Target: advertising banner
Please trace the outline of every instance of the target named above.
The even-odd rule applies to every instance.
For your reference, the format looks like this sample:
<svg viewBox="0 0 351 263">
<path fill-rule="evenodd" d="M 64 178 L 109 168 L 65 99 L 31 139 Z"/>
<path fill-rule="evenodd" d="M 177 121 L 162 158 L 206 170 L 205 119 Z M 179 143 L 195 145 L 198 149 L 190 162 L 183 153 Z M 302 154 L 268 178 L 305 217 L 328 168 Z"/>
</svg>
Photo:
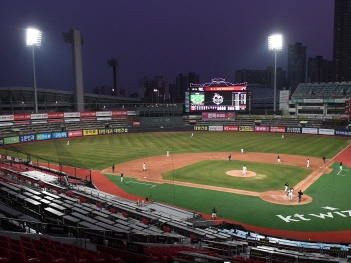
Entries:
<svg viewBox="0 0 351 263">
<path fill-rule="evenodd" d="M 110 111 L 103 111 L 99 112 L 96 112 L 96 116 L 102 117 L 103 116 L 112 116 L 112 112 Z"/>
<path fill-rule="evenodd" d="M 255 126 L 254 129 L 255 132 L 269 132 L 270 128 L 269 126 Z"/>
<path fill-rule="evenodd" d="M 12 115 L 0 115 L 0 121 L 13 121 L 14 120 L 14 116 Z"/>
<path fill-rule="evenodd" d="M 4 139 L 4 143 L 5 145 L 9 144 L 13 144 L 18 143 L 20 142 L 19 137 L 20 136 L 13 136 L 11 137 L 5 137 Z"/>
<path fill-rule="evenodd" d="M 98 135 L 98 129 L 93 129 L 89 130 L 83 130 L 83 135 L 85 136 Z"/>
<path fill-rule="evenodd" d="M 112 116 L 127 116 L 128 115 L 128 111 L 124 110 L 117 111 L 116 109 L 116 111 L 112 111 Z"/>
<path fill-rule="evenodd" d="M 14 116 L 14 120 L 17 121 L 30 120 L 31 118 L 31 114 L 29 113 L 27 114 L 15 114 Z"/>
<path fill-rule="evenodd" d="M 0 145 L 4 145 L 4 138 L 0 138 Z"/>
<path fill-rule="evenodd" d="M 318 129 L 316 128 L 302 128 L 302 133 L 305 134 L 318 134 Z"/>
<path fill-rule="evenodd" d="M 239 130 L 239 126 L 224 126 L 224 131 L 238 131 Z"/>
<path fill-rule="evenodd" d="M 299 127 L 286 127 L 286 132 L 289 133 L 301 133 L 301 128 Z"/>
<path fill-rule="evenodd" d="M 351 130 L 335 130 L 335 135 L 338 136 L 351 136 Z"/>
<path fill-rule="evenodd" d="M 57 119 L 55 118 L 61 119 L 59 118 L 64 118 L 64 113 L 62 112 L 49 112 L 48 115 L 49 120 L 50 118 Z"/>
<path fill-rule="evenodd" d="M 100 129 L 98 130 L 99 134 L 100 135 L 109 134 L 113 134 L 114 133 L 113 129 Z"/>
<path fill-rule="evenodd" d="M 19 138 L 20 136 L 20 140 L 21 144 L 23 142 L 31 142 L 36 140 L 36 138 L 35 134 L 31 134 L 29 135 L 20 135 Z"/>
<path fill-rule="evenodd" d="M 335 131 L 334 129 L 325 129 L 319 128 L 318 130 L 318 134 L 325 135 L 334 135 Z"/>
<path fill-rule="evenodd" d="M 48 140 L 52 138 L 51 135 L 51 133 L 39 133 L 41 134 L 36 134 L 36 140 Z"/>
<path fill-rule="evenodd" d="M 208 126 L 200 125 L 202 126 L 198 125 L 196 126 L 194 126 L 194 130 L 197 131 L 207 131 L 208 130 Z"/>
<path fill-rule="evenodd" d="M 202 119 L 205 120 L 231 120 L 235 119 L 235 112 L 203 112 L 202 115 Z"/>
<path fill-rule="evenodd" d="M 90 121 L 96 121 L 96 117 L 84 117 L 86 118 L 81 118 L 81 121 L 85 122 Z"/>
<path fill-rule="evenodd" d="M 0 122 L 0 126 L 11 126 L 14 124 L 11 122 Z"/>
<path fill-rule="evenodd" d="M 67 138 L 67 131 L 62 131 L 60 132 L 52 132 L 52 138 L 55 139 L 63 138 Z"/>
<path fill-rule="evenodd" d="M 283 126 L 271 126 L 270 128 L 270 132 L 277 133 L 285 133 L 285 127 Z"/>
<path fill-rule="evenodd" d="M 96 112 L 82 112 L 80 113 L 80 117 L 83 117 L 81 118 L 86 117 L 95 117 L 96 116 Z"/>
<path fill-rule="evenodd" d="M 14 125 L 29 125 L 32 123 L 29 121 L 18 121 L 14 122 Z"/>
<path fill-rule="evenodd" d="M 114 128 L 113 131 L 113 133 L 117 134 L 116 133 L 118 134 L 119 133 L 128 133 L 128 128 Z"/>
<path fill-rule="evenodd" d="M 68 137 L 79 137 L 83 136 L 83 134 L 82 130 L 71 130 L 67 132 Z"/>
<path fill-rule="evenodd" d="M 223 131 L 223 126 L 209 126 L 209 131 Z"/>
<path fill-rule="evenodd" d="M 80 116 L 80 112 L 65 112 L 64 114 L 64 118 L 79 118 Z"/>
<path fill-rule="evenodd" d="M 43 119 L 47 119 L 48 118 L 48 114 L 46 113 L 42 113 L 38 114 L 31 114 L 31 120 Z"/>
<path fill-rule="evenodd" d="M 50 119 L 49 118 L 48 123 L 62 123 L 65 121 L 62 119 Z"/>
<path fill-rule="evenodd" d="M 250 132 L 254 131 L 254 126 L 239 126 L 239 131 L 246 131 Z"/>
</svg>

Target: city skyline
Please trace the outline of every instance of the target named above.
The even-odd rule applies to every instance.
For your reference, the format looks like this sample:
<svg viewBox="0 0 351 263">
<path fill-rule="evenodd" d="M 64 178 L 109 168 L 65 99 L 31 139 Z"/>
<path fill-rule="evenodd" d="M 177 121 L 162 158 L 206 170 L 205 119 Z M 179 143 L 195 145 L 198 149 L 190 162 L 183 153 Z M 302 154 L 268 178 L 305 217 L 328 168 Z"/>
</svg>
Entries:
<svg viewBox="0 0 351 263">
<path fill-rule="evenodd" d="M 64 3 L 19 0 L 2 4 L 0 30 L 3 36 L 0 52 L 3 65 L 0 75 L 0 87 L 27 86 L 32 86 L 31 61 L 31 52 L 25 45 L 24 33 L 27 26 L 34 26 L 43 31 L 42 45 L 36 53 L 38 88 L 74 90 L 71 47 L 63 42 L 62 33 L 72 29 L 80 30 L 83 37 L 84 44 L 82 48 L 84 88 L 86 92 L 103 85 L 113 86 L 112 68 L 106 63 L 110 59 L 117 58 L 119 65 L 118 84 L 130 93 L 138 91 L 138 81 L 144 77 L 152 78 L 161 74 L 171 84 L 175 83 L 176 76 L 181 73 L 194 72 L 199 75 L 201 84 L 215 78 L 219 77 L 235 83 L 235 71 L 242 69 L 263 69 L 274 65 L 274 54 L 268 51 L 268 36 L 277 32 L 283 35 L 284 49 L 278 54 L 277 65 L 287 71 L 287 59 L 288 45 L 298 42 L 307 47 L 307 58 L 319 55 L 332 61 L 333 35 L 334 1 L 325 0 L 295 1 L 276 0 L 262 1 L 258 0 L 220 1 L 190 1 L 181 0 L 176 2 L 156 0 L 145 1 L 106 1 L 98 4 L 94 1 L 64 1 Z"/>
</svg>

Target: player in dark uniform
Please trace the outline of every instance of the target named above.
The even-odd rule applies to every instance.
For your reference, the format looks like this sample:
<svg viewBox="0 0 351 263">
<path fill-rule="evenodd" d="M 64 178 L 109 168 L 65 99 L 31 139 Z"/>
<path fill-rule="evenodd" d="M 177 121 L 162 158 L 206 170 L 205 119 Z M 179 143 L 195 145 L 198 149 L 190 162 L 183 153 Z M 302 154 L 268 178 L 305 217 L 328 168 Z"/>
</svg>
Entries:
<svg viewBox="0 0 351 263">
<path fill-rule="evenodd" d="M 299 202 L 298 200 L 299 204 L 301 201 L 301 197 L 302 199 L 303 192 L 300 190 L 298 193 L 298 198 Z"/>
</svg>

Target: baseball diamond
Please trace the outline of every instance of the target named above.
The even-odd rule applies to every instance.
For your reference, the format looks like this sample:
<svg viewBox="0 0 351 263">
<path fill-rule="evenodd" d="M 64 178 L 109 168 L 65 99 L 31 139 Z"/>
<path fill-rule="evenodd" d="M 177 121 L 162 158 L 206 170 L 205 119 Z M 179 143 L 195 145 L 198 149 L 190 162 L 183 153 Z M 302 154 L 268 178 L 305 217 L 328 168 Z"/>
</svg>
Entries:
<svg viewBox="0 0 351 263">
<path fill-rule="evenodd" d="M 155 200 L 199 212 L 205 217 L 209 216 L 208 207 L 217 207 L 217 219 L 242 225 L 248 229 L 262 233 L 296 239 L 305 239 L 307 234 L 309 239 L 330 242 L 347 242 L 350 231 L 348 221 L 350 208 L 344 197 L 349 195 L 347 185 L 350 179 L 346 167 L 350 166 L 350 151 L 347 138 L 338 137 L 289 134 L 282 141 L 280 134 L 270 133 L 232 132 L 197 132 L 192 137 L 190 132 L 164 132 L 162 133 L 146 133 L 99 136 L 89 136 L 81 138 L 72 138 L 68 147 L 63 140 L 45 141 L 40 143 L 16 145 L 16 149 L 25 152 L 29 152 L 39 160 L 44 146 L 46 157 L 53 160 L 59 156 L 61 161 L 73 166 L 89 167 L 94 170 L 92 178 L 95 185 L 101 190 L 141 201 L 147 196 Z M 295 189 L 292 201 L 288 199 L 284 190 L 286 180 Z M 343 174 L 337 175 L 340 159 L 345 167 Z M 301 189 L 304 193 L 301 202 L 298 202 L 297 193 Z M 247 175 L 241 175 L 241 169 L 244 163 L 247 167 Z M 279 165 L 276 160 L 278 153 L 282 161 Z M 115 173 L 112 173 L 111 163 L 115 163 Z M 245 154 L 241 153 L 241 145 L 245 145 Z M 124 174 L 124 182 L 120 182 L 120 173 Z M 147 166 L 147 171 L 141 170 L 144 162 Z M 306 167 L 307 157 L 310 161 L 310 167 Z M 164 154 L 170 148 L 169 158 Z M 230 151 L 232 161 L 227 160 Z M 326 156 L 326 163 L 323 162 L 322 156 Z M 189 173 L 194 177 L 188 178 Z"/>
</svg>

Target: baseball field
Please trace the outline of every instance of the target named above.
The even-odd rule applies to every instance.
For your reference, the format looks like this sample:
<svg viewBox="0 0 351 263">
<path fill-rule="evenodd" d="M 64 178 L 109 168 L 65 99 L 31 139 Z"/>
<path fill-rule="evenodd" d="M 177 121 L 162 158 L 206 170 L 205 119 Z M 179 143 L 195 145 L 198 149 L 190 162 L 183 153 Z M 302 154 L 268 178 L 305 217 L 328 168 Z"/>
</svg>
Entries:
<svg viewBox="0 0 351 263">
<path fill-rule="evenodd" d="M 117 187 L 127 193 L 142 198 L 148 198 L 198 212 L 206 216 L 211 213 L 212 208 L 216 206 L 218 218 L 223 221 L 239 224 L 249 229 L 272 235 L 298 239 L 331 242 L 351 242 L 351 205 L 349 205 L 351 179 L 349 146 L 350 141 L 346 138 L 327 136 L 312 136 L 296 134 L 286 134 L 283 140 L 279 134 L 267 133 L 233 132 L 196 132 L 192 138 L 191 132 L 171 132 L 163 133 L 125 134 L 109 136 L 89 136 L 70 140 L 70 145 L 66 145 L 66 140 L 45 141 L 28 144 L 16 145 L 14 149 L 23 153 L 30 153 L 32 160 L 42 162 L 49 161 L 99 171 L 109 180 L 99 189 L 105 189 Z M 286 195 L 283 187 L 287 181 L 294 190 L 292 200 Z M 299 189 L 304 193 L 300 203 L 297 196 Z M 247 173 L 243 176 L 242 171 L 243 164 L 247 167 Z M 120 182 L 120 173 L 124 173 L 123 183 Z M 141 170 L 144 162 L 146 166 L 146 171 Z M 341 160 L 343 163 L 342 172 L 339 166 Z M 110 169 L 115 163 L 115 173 Z M 322 156 L 326 156 L 326 163 L 323 162 Z M 279 154 L 281 164 L 276 160 Z M 311 162 L 307 168 L 307 159 Z M 239 151 L 244 148 L 244 155 Z M 166 156 L 168 150 L 171 156 Z"/>
</svg>

